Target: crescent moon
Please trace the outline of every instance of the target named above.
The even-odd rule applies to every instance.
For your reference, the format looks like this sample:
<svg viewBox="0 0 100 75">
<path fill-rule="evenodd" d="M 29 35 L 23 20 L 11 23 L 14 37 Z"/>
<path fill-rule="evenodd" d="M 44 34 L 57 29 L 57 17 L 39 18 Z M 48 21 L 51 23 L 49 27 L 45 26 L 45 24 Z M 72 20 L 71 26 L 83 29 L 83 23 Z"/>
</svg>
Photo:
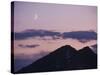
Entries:
<svg viewBox="0 0 100 75">
<path fill-rule="evenodd" d="M 38 18 L 38 14 L 35 14 L 34 16 L 34 20 L 37 20 Z"/>
</svg>

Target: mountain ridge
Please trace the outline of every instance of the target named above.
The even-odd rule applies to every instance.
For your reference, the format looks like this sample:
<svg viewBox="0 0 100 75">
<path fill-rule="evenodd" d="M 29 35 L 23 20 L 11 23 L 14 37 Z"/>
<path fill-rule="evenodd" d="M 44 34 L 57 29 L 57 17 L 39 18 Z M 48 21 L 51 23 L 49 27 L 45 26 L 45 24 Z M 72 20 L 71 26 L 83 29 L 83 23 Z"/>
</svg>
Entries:
<svg viewBox="0 0 100 75">
<path fill-rule="evenodd" d="M 26 73 L 37 72 L 41 72 L 56 71 L 71 70 L 86 69 L 92 69 L 97 68 L 97 55 L 94 53 L 93 52 L 88 46 L 83 48 L 78 51 L 76 49 L 69 45 L 64 45 L 66 46 L 63 46 L 59 48 L 47 55 L 42 58 L 41 58 L 38 60 L 27 66 L 16 72 L 17 73 Z"/>
</svg>

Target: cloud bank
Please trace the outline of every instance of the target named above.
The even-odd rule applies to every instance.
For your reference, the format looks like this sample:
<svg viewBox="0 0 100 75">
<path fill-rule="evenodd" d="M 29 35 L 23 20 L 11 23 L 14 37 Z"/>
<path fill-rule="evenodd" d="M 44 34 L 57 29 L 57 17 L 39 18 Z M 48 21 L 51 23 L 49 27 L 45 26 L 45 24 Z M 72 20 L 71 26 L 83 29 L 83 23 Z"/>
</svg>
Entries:
<svg viewBox="0 0 100 75">
<path fill-rule="evenodd" d="M 43 30 L 39 30 L 29 29 L 31 30 L 27 30 L 20 32 L 12 32 L 12 37 L 14 34 L 14 40 L 22 40 L 36 37 L 39 37 L 43 39 L 45 37 L 51 37 L 52 39 L 53 40 L 62 38 L 63 39 L 68 39 L 69 38 L 79 40 L 81 42 L 85 42 L 91 40 L 97 40 L 97 33 L 93 31 L 78 31 L 64 32 L 62 33 L 53 31 Z M 30 46 L 28 47 L 33 47 L 31 46 Z"/>
</svg>

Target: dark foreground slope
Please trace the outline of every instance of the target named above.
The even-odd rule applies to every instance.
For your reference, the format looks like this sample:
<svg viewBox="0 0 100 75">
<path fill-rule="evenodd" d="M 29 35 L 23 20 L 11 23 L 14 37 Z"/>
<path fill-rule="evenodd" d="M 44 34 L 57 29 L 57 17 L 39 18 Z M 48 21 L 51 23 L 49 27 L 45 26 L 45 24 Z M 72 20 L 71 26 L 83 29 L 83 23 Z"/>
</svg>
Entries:
<svg viewBox="0 0 100 75">
<path fill-rule="evenodd" d="M 67 45 L 65 46 L 64 46 L 60 48 L 59 48 L 53 52 L 42 58 L 31 64 L 30 65 L 23 68 L 17 72 L 15 73 L 26 73 L 37 72 L 41 72 L 56 71 L 70 70 L 74 70 L 87 69 L 92 69 L 97 68 L 97 55 L 94 53 L 92 51 L 89 47 L 86 47 L 78 51 L 71 47 L 72 46 Z"/>
</svg>

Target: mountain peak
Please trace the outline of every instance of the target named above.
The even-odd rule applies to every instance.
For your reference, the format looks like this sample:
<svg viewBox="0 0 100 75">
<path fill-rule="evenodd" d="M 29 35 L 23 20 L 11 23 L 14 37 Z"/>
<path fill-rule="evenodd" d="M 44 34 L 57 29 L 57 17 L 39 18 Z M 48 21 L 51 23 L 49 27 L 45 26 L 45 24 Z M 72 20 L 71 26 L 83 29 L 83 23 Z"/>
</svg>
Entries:
<svg viewBox="0 0 100 75">
<path fill-rule="evenodd" d="M 70 45 L 65 45 L 63 46 L 61 47 L 69 47 L 74 48 Z"/>
<path fill-rule="evenodd" d="M 61 46 L 64 47 L 73 47 L 70 45 L 64 45 L 66 46 Z"/>
<path fill-rule="evenodd" d="M 93 53 L 93 52 L 90 47 L 87 46 L 79 50 L 80 53 Z"/>
<path fill-rule="evenodd" d="M 91 47 L 87 46 L 82 49 L 91 49 L 89 48 Z"/>
<path fill-rule="evenodd" d="M 69 45 L 64 45 L 66 46 L 63 46 L 57 49 L 57 51 L 61 49 L 65 51 L 71 50 L 75 50 L 76 52 L 76 49 Z"/>
<path fill-rule="evenodd" d="M 85 51 L 90 50 L 92 49 L 88 46 L 84 47 L 78 51 L 83 51 L 84 50 Z"/>
<path fill-rule="evenodd" d="M 70 45 L 67 45 L 63 46 L 55 50 L 55 51 L 49 54 L 54 54 L 58 55 L 69 58 L 70 57 L 77 53 L 77 50 L 71 46 Z"/>
</svg>

